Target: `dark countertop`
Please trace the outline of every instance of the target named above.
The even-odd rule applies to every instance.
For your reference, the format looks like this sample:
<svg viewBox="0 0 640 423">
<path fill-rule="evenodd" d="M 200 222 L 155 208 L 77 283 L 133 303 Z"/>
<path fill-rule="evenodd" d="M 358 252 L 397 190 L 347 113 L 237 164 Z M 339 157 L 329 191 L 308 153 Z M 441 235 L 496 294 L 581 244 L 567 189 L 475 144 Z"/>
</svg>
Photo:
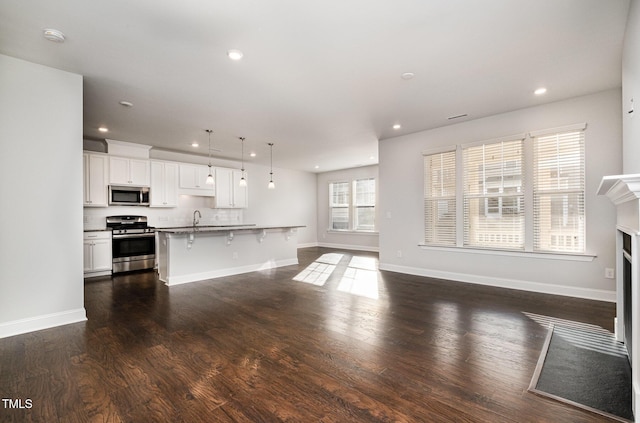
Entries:
<svg viewBox="0 0 640 423">
<path fill-rule="evenodd" d="M 208 232 L 219 232 L 238 231 L 242 230 L 247 231 L 256 230 L 279 229 L 289 229 L 305 227 L 301 225 L 265 225 L 246 224 L 242 225 L 197 225 L 195 231 L 193 225 L 189 226 L 178 227 L 156 228 L 156 232 L 161 232 L 175 234 L 199 233 Z"/>
</svg>

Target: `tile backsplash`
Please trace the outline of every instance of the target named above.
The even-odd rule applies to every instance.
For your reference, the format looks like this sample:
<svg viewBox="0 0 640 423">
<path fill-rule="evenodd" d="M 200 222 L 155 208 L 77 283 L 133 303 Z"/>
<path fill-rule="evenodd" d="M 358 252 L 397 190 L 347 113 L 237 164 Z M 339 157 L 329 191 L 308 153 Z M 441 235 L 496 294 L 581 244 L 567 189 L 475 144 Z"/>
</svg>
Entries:
<svg viewBox="0 0 640 423">
<path fill-rule="evenodd" d="M 221 225 L 251 223 L 243 221 L 243 209 L 217 209 L 211 208 L 213 198 L 203 197 L 180 195 L 177 208 L 164 208 L 124 206 L 100 207 L 96 208 L 84 207 L 84 230 L 104 229 L 106 224 L 106 217 L 114 215 L 140 215 L 147 216 L 149 225 L 156 227 L 188 226 L 192 224 L 195 209 L 201 212 L 200 225 Z"/>
</svg>

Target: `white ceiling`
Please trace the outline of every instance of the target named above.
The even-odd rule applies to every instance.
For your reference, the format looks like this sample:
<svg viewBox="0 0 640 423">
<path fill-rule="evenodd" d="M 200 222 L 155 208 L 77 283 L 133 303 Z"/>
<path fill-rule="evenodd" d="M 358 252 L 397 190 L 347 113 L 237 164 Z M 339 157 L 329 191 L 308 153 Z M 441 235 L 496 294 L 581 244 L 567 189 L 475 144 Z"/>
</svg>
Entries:
<svg viewBox="0 0 640 423">
<path fill-rule="evenodd" d="M 377 140 L 621 86 L 621 52 L 629 1 L 621 0 L 235 0 L 1 0 L 0 5 L 0 53 L 84 75 L 84 135 L 89 138 L 105 138 L 147 144 L 161 148 L 193 153 L 192 140 L 200 141 L 199 153 L 207 155 L 207 128 L 213 129 L 213 156 L 240 159 L 240 136 L 246 137 L 246 151 L 256 151 L 255 162 L 269 163 L 268 142 L 274 142 L 273 166 L 319 172 L 377 163 Z M 68 37 L 62 45 L 43 39 L 44 28 L 57 28 Z M 236 63 L 225 56 L 228 49 L 242 49 L 244 58 Z M 532 91 L 542 85 L 549 89 L 545 96 L 534 96 Z M 405 71 L 416 74 L 410 81 L 400 78 Z M 111 131 L 105 136 L 96 129 L 103 124 Z M 121 99 L 134 103 L 131 109 L 119 105 Z M 463 114 L 469 117 L 449 121 L 449 117 Z M 403 126 L 399 131 L 391 128 L 396 122 Z"/>
</svg>

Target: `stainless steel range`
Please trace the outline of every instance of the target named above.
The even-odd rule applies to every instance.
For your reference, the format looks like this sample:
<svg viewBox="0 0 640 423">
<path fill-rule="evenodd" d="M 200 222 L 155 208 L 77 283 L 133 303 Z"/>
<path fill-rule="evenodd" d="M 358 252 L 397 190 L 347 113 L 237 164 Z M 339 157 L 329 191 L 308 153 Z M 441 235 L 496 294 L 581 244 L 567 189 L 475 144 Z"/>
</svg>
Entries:
<svg viewBox="0 0 640 423">
<path fill-rule="evenodd" d="M 106 227 L 112 229 L 112 244 L 113 266 L 113 273 L 125 272 L 134 270 L 151 269 L 154 267 L 155 255 L 155 229 L 147 225 L 147 216 L 120 215 L 118 216 L 110 216 L 106 218 Z"/>
</svg>

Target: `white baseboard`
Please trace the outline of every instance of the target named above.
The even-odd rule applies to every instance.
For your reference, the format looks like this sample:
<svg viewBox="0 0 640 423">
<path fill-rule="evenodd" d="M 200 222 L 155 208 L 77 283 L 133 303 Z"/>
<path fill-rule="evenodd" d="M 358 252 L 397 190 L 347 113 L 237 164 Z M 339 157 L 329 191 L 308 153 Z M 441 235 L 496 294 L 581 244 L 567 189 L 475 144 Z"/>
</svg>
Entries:
<svg viewBox="0 0 640 423">
<path fill-rule="evenodd" d="M 317 242 L 314 242 L 310 243 L 298 244 L 297 248 L 299 249 L 302 248 L 317 247 L 318 245 L 318 243 Z"/>
<path fill-rule="evenodd" d="M 356 245 L 343 244 L 329 243 L 318 243 L 318 246 L 321 247 L 351 250 L 362 251 L 379 252 L 379 247 L 375 247 Z"/>
<path fill-rule="evenodd" d="M 35 331 L 46 329 L 58 326 L 85 321 L 87 320 L 85 307 L 78 309 L 21 319 L 3 323 L 0 323 L 0 338 L 8 337 Z"/>
<path fill-rule="evenodd" d="M 419 276 L 469 283 L 541 293 L 610 302 L 616 302 L 616 291 L 610 291 L 549 284 L 521 280 L 489 277 L 484 276 L 417 268 L 384 263 L 379 263 L 379 269 L 389 271 Z"/>
<path fill-rule="evenodd" d="M 217 278 L 270 269 L 285 266 L 294 265 L 298 264 L 298 258 L 293 258 L 289 259 L 280 260 L 259 264 L 236 267 L 204 272 L 188 274 L 170 277 L 165 280 L 161 279 L 166 285 L 171 286 Z"/>
</svg>

